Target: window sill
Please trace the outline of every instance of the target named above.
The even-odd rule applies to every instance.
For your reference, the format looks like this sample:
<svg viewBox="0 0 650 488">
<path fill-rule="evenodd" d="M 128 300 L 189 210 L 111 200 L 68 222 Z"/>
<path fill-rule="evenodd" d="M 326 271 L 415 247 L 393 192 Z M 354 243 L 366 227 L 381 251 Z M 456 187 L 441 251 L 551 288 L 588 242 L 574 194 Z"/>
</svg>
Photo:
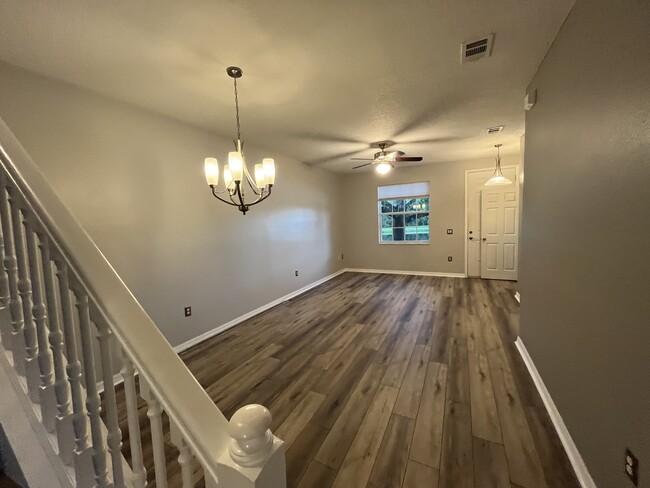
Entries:
<svg viewBox="0 0 650 488">
<path fill-rule="evenodd" d="M 402 241 L 394 242 L 396 241 L 390 242 L 380 242 L 377 244 L 384 245 L 429 245 L 431 241 Z"/>
</svg>

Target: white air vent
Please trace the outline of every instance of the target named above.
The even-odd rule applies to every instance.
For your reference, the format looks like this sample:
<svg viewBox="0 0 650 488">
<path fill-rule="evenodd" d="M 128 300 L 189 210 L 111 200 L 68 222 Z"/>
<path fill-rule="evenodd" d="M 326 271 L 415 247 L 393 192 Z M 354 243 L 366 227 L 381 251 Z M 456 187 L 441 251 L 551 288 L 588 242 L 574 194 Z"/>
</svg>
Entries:
<svg viewBox="0 0 650 488">
<path fill-rule="evenodd" d="M 495 35 L 491 34 L 487 36 L 462 43 L 461 48 L 461 64 L 464 64 L 470 61 L 474 61 L 480 59 L 485 56 L 490 56 L 492 51 L 492 47 L 494 36 Z"/>
<path fill-rule="evenodd" d="M 504 126 L 493 126 L 495 127 L 491 127 L 487 128 L 487 133 L 488 135 L 492 135 L 500 133 L 503 130 Z"/>
</svg>

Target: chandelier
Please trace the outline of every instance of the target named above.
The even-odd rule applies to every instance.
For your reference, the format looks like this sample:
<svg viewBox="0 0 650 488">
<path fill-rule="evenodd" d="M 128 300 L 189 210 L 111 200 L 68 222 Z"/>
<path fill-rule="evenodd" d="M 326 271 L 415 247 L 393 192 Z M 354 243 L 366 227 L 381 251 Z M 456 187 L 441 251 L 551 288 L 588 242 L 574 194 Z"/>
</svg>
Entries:
<svg viewBox="0 0 650 488">
<path fill-rule="evenodd" d="M 204 168 L 206 179 L 214 197 L 227 204 L 236 207 L 245 215 L 251 206 L 258 204 L 270 196 L 275 180 L 275 164 L 273 158 L 264 158 L 261 164 L 254 165 L 254 179 L 250 174 L 247 168 L 243 151 L 244 144 L 241 138 L 237 81 L 243 74 L 241 68 L 232 66 L 226 69 L 227 74 L 234 80 L 234 94 L 236 118 L 237 138 L 234 142 L 236 150 L 228 153 L 228 164 L 224 166 L 223 171 L 224 189 L 218 190 L 219 178 L 219 164 L 217 159 L 210 157 L 205 159 Z M 246 200 L 247 194 L 246 185 L 253 194 L 252 200 Z"/>
<path fill-rule="evenodd" d="M 500 148 L 503 144 L 496 144 L 495 146 L 497 149 L 496 165 L 495 170 L 493 175 L 483 186 L 497 186 L 508 185 L 512 183 L 509 179 L 502 175 L 501 166 Z"/>
</svg>

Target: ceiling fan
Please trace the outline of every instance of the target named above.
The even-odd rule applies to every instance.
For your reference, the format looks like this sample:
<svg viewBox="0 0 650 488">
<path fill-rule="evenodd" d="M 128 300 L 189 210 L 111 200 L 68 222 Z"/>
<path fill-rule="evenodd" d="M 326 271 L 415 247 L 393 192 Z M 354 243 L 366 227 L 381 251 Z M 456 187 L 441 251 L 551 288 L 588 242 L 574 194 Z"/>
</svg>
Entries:
<svg viewBox="0 0 650 488">
<path fill-rule="evenodd" d="M 386 141 L 375 144 L 381 150 L 374 154 L 373 158 L 351 158 L 352 160 L 365 161 L 370 161 L 370 162 L 353 167 L 352 169 L 356 169 L 371 165 L 376 165 L 376 171 L 380 174 L 386 174 L 395 166 L 394 163 L 399 162 L 413 162 L 422 161 L 423 157 L 404 157 L 405 153 L 401 151 L 395 151 L 387 152 L 385 149 L 394 143 Z"/>
</svg>

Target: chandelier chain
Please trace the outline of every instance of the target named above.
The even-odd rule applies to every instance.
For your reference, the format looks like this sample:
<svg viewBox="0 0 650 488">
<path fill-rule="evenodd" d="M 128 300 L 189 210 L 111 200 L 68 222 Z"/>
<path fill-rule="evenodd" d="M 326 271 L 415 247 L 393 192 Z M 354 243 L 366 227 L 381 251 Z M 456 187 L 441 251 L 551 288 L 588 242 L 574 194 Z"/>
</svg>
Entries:
<svg viewBox="0 0 650 488">
<path fill-rule="evenodd" d="M 240 128 L 239 104 L 238 100 L 237 79 L 238 78 L 233 78 L 234 80 L 234 92 L 235 98 L 236 114 L 237 136 L 238 141 L 241 141 Z"/>
</svg>

